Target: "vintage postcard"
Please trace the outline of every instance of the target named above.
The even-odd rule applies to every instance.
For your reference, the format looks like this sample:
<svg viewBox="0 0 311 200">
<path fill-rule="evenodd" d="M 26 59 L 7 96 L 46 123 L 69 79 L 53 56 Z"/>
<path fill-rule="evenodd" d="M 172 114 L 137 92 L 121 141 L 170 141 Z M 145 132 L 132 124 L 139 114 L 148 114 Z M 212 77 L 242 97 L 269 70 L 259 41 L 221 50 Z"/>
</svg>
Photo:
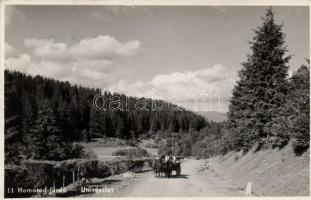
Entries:
<svg viewBox="0 0 311 200">
<path fill-rule="evenodd" d="M 189 2 L 181 1 L 167 2 L 145 1 L 17 1 L 3 0 L 1 4 L 1 34 L 3 88 L 2 99 L 3 149 L 3 184 L 1 189 L 5 198 L 44 198 L 65 197 L 70 198 L 121 197 L 169 198 L 180 197 L 310 197 L 310 10 L 308 1 L 292 1 L 287 3 L 244 1 L 197 1 Z"/>
</svg>

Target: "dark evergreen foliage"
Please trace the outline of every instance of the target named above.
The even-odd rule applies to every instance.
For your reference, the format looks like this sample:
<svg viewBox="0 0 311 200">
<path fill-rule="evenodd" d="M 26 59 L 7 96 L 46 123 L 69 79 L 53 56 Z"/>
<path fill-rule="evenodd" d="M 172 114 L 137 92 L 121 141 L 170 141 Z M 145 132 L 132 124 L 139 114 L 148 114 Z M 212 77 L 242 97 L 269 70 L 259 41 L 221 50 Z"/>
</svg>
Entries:
<svg viewBox="0 0 311 200">
<path fill-rule="evenodd" d="M 192 128 L 196 130 L 200 130 L 205 126 L 206 122 L 204 118 L 191 112 L 181 108 L 175 111 L 168 109 L 169 104 L 162 101 L 156 101 L 157 105 L 167 105 L 161 110 L 152 110 L 152 99 L 140 99 L 132 97 L 128 97 L 122 94 L 115 95 L 105 91 L 102 95 L 106 101 L 102 105 L 121 109 L 110 109 L 99 111 L 93 108 L 93 100 L 94 96 L 101 93 L 101 89 L 93 89 L 72 85 L 67 82 L 62 82 L 38 76 L 34 77 L 15 71 L 5 71 L 5 126 L 6 162 L 16 162 L 12 160 L 24 157 L 26 158 L 56 160 L 61 160 L 69 158 L 73 153 L 74 149 L 71 144 L 76 141 L 90 141 L 94 138 L 99 137 L 116 137 L 128 140 L 143 134 L 154 134 L 160 131 L 172 130 L 178 132 L 185 132 Z M 134 108 L 141 102 L 147 105 L 143 110 Z"/>
<path fill-rule="evenodd" d="M 274 119 L 282 116 L 281 108 L 285 105 L 288 88 L 287 74 L 288 72 L 288 62 L 291 56 L 286 56 L 287 49 L 284 43 L 284 35 L 281 29 L 283 26 L 275 24 L 274 15 L 270 7 L 263 19 L 263 25 L 255 30 L 255 36 L 251 44 L 252 54 L 248 56 L 247 62 L 243 63 L 243 67 L 239 74 L 239 80 L 233 91 L 233 96 L 230 102 L 228 120 L 230 133 L 233 137 L 235 150 L 243 149 L 247 150 L 258 141 L 260 143 L 267 138 L 281 138 L 275 135 L 272 127 L 277 123 Z"/>
<path fill-rule="evenodd" d="M 310 113 L 309 99 L 310 93 L 310 64 L 308 59 L 308 65 L 303 65 L 295 72 L 291 78 L 287 78 L 289 56 L 285 55 L 287 51 L 284 42 L 284 35 L 281 30 L 282 26 L 275 24 L 274 15 L 270 7 L 263 19 L 263 25 L 255 31 L 254 42 L 251 42 L 252 55 L 248 56 L 247 62 L 243 63 L 243 68 L 239 73 L 240 80 L 237 83 L 233 91 L 233 96 L 230 102 L 227 122 L 215 124 L 209 123 L 207 127 L 201 130 L 198 134 L 199 135 L 192 144 L 192 155 L 203 157 L 207 157 L 219 154 L 223 154 L 231 150 L 249 150 L 253 145 L 258 144 L 259 148 L 267 144 L 272 146 L 281 148 L 291 140 L 297 154 L 300 154 L 309 148 L 310 140 L 310 125 L 309 127 Z"/>
</svg>

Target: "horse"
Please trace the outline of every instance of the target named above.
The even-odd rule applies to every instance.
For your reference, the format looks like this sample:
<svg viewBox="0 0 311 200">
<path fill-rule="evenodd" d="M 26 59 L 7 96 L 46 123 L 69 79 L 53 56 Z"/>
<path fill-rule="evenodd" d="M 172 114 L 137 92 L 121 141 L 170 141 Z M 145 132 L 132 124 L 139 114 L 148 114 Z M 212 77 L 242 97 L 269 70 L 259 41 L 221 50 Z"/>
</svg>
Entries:
<svg viewBox="0 0 311 200">
<path fill-rule="evenodd" d="M 169 160 L 165 163 L 165 174 L 167 178 L 171 178 L 172 176 L 172 172 L 174 168 L 174 162 L 172 158 L 170 156 Z"/>
<path fill-rule="evenodd" d="M 165 167 L 166 167 L 163 159 L 161 158 L 159 159 L 155 159 L 153 164 L 154 174 L 156 176 L 162 176 L 160 175 L 165 173 Z"/>
</svg>

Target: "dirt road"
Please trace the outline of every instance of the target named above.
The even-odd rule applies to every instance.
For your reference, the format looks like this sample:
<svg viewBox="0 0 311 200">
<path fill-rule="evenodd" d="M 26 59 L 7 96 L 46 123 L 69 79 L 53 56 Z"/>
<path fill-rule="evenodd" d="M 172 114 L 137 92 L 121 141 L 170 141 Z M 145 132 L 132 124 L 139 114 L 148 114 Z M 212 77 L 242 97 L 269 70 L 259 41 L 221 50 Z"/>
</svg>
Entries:
<svg viewBox="0 0 311 200">
<path fill-rule="evenodd" d="M 210 196 L 245 196 L 243 188 L 239 188 L 233 183 L 217 175 L 211 170 L 206 170 L 205 160 L 186 159 L 182 164 L 182 174 L 180 177 L 168 178 L 160 178 L 154 177 L 153 172 L 148 172 L 137 174 L 124 174 L 103 179 L 94 180 L 92 188 L 108 188 L 109 193 L 103 191 L 84 195 L 81 196 L 104 197 L 188 197 L 199 196 L 203 197 Z M 112 188 L 113 192 L 111 192 Z"/>
<path fill-rule="evenodd" d="M 215 174 L 203 169 L 203 161 L 195 160 L 186 160 L 182 165 L 182 176 L 175 178 L 156 178 L 152 175 L 147 176 L 147 177 L 133 188 L 133 191 L 127 196 L 136 197 L 180 197 L 203 196 L 239 196 L 243 195 L 243 191 L 234 186 Z"/>
</svg>

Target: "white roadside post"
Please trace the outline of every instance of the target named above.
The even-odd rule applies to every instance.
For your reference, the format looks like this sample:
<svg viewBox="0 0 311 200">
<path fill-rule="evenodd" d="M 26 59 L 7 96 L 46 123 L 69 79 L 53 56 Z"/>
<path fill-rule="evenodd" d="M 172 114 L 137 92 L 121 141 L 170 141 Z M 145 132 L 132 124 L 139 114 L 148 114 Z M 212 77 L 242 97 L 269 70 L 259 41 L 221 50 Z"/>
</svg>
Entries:
<svg viewBox="0 0 311 200">
<path fill-rule="evenodd" d="M 252 193 L 251 188 L 251 182 L 248 182 L 246 187 L 245 194 L 246 195 L 250 195 Z"/>
</svg>

